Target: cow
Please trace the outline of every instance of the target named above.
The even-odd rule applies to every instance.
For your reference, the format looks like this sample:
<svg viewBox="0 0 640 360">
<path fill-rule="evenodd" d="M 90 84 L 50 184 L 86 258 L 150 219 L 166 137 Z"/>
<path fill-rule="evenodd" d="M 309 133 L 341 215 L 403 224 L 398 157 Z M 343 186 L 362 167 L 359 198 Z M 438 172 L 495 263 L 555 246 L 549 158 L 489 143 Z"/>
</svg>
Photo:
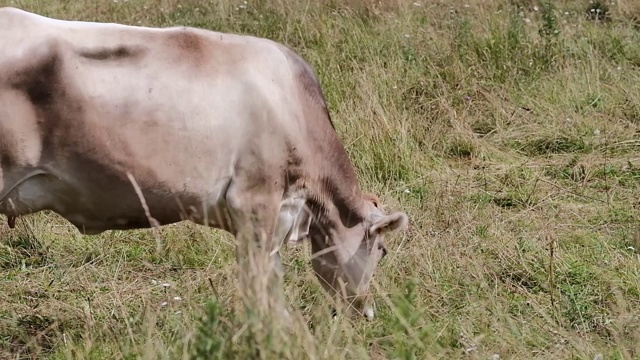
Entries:
<svg viewBox="0 0 640 360">
<path fill-rule="evenodd" d="M 56 19 L 11 7 L 0 8 L 0 213 L 6 215 L 11 228 L 17 217 L 44 211 L 56 212 L 83 234 L 96 235 L 109 230 L 147 229 L 185 221 L 226 231 L 235 237 L 237 264 L 249 258 L 251 245 L 267 258 L 269 278 L 282 279 L 281 247 L 310 240 L 313 270 L 323 289 L 332 297 L 350 304 L 350 313 L 372 317 L 370 281 L 380 260 L 387 254 L 384 235 L 408 228 L 408 216 L 403 212 L 385 213 L 376 195 L 362 191 L 346 150 L 336 133 L 316 71 L 292 49 L 271 39 L 179 26 L 157 28 L 108 23 Z"/>
</svg>

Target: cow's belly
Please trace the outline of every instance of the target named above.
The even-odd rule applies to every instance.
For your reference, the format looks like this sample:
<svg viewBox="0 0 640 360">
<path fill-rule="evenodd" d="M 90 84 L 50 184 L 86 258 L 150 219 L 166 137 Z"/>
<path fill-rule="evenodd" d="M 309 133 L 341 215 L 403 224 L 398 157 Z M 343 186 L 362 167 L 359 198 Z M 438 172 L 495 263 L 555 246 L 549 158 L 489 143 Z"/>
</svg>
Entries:
<svg viewBox="0 0 640 360">
<path fill-rule="evenodd" d="M 230 230 L 231 225 L 228 218 L 224 201 L 224 186 L 215 183 L 208 191 L 192 189 L 188 189 L 184 191 L 170 191 L 166 188 L 141 185 L 137 189 L 130 183 L 113 182 L 99 186 L 83 187 L 77 191 L 77 199 L 57 199 L 56 212 L 66 218 L 81 231 L 88 233 L 95 233 L 107 230 L 124 230 L 165 225 L 187 220 L 200 224 Z"/>
<path fill-rule="evenodd" d="M 46 167 L 35 169 L 20 177 L 12 176 L 16 181 L 5 188 L 4 200 L 0 202 L 0 212 L 10 216 L 20 216 L 34 213 L 44 210 L 51 210 L 63 217 L 85 234 L 96 234 L 109 230 L 124 230 L 146 228 L 156 225 L 165 225 L 186 220 L 231 231 L 232 225 L 224 201 L 228 179 L 222 178 L 208 189 L 184 188 L 177 192 L 161 185 L 152 185 L 141 183 L 133 183 L 111 173 L 95 171 L 77 172 Z"/>
</svg>

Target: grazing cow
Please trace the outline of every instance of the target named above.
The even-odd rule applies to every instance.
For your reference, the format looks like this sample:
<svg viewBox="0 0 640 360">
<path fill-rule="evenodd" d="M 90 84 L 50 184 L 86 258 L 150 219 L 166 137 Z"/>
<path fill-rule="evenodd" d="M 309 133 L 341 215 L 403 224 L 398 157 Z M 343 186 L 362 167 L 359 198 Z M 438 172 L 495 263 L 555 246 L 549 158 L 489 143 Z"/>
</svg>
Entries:
<svg viewBox="0 0 640 360">
<path fill-rule="evenodd" d="M 409 221 L 405 213 L 384 214 L 376 197 L 362 192 L 349 158 L 333 127 L 319 83 L 312 67 L 288 48 L 270 40 L 185 27 L 153 28 L 52 19 L 10 7 L 0 8 L 0 212 L 8 217 L 9 226 L 13 228 L 16 217 L 47 210 L 60 214 L 83 234 L 98 234 L 107 230 L 149 228 L 186 220 L 227 231 L 237 237 L 237 261 L 245 259 L 248 253 L 241 248 L 255 243 L 272 262 L 269 272 L 281 278 L 278 249 L 285 244 L 310 239 L 313 253 L 312 267 L 327 293 L 352 304 L 361 314 L 374 315 L 367 305 L 369 282 L 380 259 L 385 255 L 384 234 L 406 227 Z"/>
</svg>

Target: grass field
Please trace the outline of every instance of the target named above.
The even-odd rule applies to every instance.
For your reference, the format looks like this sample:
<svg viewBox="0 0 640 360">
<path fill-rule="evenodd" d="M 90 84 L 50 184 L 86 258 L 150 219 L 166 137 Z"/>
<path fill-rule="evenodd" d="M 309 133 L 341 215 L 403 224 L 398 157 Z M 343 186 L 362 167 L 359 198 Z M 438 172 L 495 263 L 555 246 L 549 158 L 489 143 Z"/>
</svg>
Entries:
<svg viewBox="0 0 640 360">
<path fill-rule="evenodd" d="M 185 25 L 267 37 L 290 45 L 315 67 L 326 93 L 333 119 L 366 190 L 378 193 L 388 209 L 407 211 L 411 222 L 409 231 L 388 239 L 389 251 L 375 278 L 377 319 L 370 322 L 363 319 L 331 318 L 329 307 L 311 270 L 308 245 L 284 251 L 287 296 L 302 317 L 293 334 L 242 311 L 237 295 L 232 237 L 224 233 L 183 222 L 157 231 L 108 232 L 98 236 L 84 236 L 55 214 L 43 213 L 19 219 L 14 232 L 0 224 L 0 358 L 91 359 L 147 359 L 208 358 L 241 359 L 258 357 L 268 359 L 640 359 L 640 3 L 630 0 L 606 1 L 461 0 L 447 1 L 316 1 L 76 0 L 0 1 L 0 5 L 10 5 L 59 18 L 157 26 Z"/>
</svg>

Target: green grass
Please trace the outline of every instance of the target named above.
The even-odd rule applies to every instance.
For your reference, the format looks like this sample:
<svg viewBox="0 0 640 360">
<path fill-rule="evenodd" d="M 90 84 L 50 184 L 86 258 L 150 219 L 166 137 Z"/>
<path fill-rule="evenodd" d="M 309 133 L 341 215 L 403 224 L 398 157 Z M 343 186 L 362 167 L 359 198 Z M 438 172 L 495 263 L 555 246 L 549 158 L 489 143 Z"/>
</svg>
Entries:
<svg viewBox="0 0 640 360">
<path fill-rule="evenodd" d="M 258 358 L 317 359 L 491 359 L 591 359 L 601 353 L 604 359 L 640 358 L 640 87 L 640 8 L 631 1 L 608 2 L 604 16 L 590 18 L 588 1 L 478 0 L 443 2 L 371 2 L 219 1 L 124 0 L 95 2 L 58 0 L 18 1 L 0 0 L 0 4 L 10 4 L 53 17 L 154 26 L 185 25 L 268 37 L 290 45 L 314 66 L 320 77 L 339 134 L 346 146 L 364 187 L 379 194 L 388 208 L 406 210 L 412 222 L 408 232 L 388 239 L 389 254 L 375 277 L 377 320 L 332 318 L 319 286 L 311 271 L 308 245 L 285 250 L 287 296 L 302 317 L 293 333 L 280 329 L 275 322 L 242 312 L 236 289 L 234 255 L 230 237 L 222 232 L 184 223 L 153 231 L 109 232 L 99 236 L 83 236 L 55 214 L 44 213 L 20 219 L 16 231 L 0 226 L 0 358 L 172 359 L 217 357 L 228 359 Z"/>
</svg>

